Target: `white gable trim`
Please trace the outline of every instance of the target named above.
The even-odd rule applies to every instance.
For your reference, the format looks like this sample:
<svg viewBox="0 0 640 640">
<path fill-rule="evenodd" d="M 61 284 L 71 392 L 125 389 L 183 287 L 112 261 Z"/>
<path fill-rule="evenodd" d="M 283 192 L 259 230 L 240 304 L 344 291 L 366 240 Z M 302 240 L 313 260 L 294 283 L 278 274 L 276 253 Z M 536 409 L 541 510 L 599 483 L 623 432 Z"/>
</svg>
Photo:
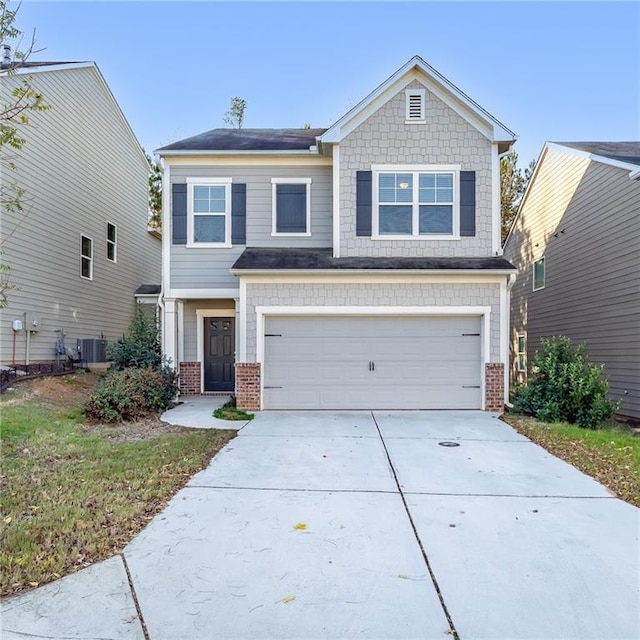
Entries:
<svg viewBox="0 0 640 640">
<path fill-rule="evenodd" d="M 584 158 L 626 170 L 630 172 L 630 177 L 634 177 L 632 175 L 640 170 L 637 164 L 617 160 L 589 152 L 587 152 L 560 144 L 551 142 L 547 142 L 544 147 L 578 157 Z"/>
<path fill-rule="evenodd" d="M 516 138 L 515 134 L 497 120 L 418 56 L 415 56 L 341 118 L 318 139 L 323 143 L 335 143 L 341 140 L 377 110 L 395 94 L 408 86 L 410 82 L 416 80 L 420 82 L 446 104 L 469 122 L 491 141 L 513 142 Z"/>
</svg>

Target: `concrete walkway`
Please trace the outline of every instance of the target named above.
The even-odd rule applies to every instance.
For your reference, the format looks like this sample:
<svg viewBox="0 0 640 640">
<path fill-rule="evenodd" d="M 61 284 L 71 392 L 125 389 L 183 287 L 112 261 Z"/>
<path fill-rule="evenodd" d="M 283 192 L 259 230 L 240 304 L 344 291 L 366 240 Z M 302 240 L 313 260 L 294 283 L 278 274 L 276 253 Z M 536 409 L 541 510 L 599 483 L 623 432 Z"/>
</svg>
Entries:
<svg viewBox="0 0 640 640">
<path fill-rule="evenodd" d="M 163 413 L 159 418 L 164 422 L 174 425 L 196 428 L 211 429 L 234 429 L 238 430 L 245 426 L 248 422 L 220 420 L 214 417 L 213 412 L 216 408 L 220 407 L 230 400 L 230 396 L 181 396 L 177 406 Z"/>
<path fill-rule="evenodd" d="M 489 413 L 472 412 L 262 412 L 211 462 L 128 547 L 122 555 L 25 595 L 4 601 L 2 638 L 92 638 L 209 639 L 314 638 L 445 639 L 457 634 L 461 639 L 636 640 L 640 635 L 638 534 L 640 510 L 612 497 L 600 484 L 542 450 Z"/>
</svg>

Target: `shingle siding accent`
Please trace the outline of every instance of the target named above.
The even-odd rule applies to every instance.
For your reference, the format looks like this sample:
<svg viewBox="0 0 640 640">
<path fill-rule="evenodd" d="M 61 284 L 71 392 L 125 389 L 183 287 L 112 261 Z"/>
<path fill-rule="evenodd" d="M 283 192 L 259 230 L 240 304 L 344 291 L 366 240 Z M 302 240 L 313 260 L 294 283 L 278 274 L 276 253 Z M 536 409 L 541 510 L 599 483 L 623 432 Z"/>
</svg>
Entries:
<svg viewBox="0 0 640 640">
<path fill-rule="evenodd" d="M 525 381 L 526 375 L 516 371 L 517 336 L 524 333 L 527 338 L 527 360 L 530 365 L 536 352 L 540 350 L 542 337 L 566 335 L 576 342 L 585 342 L 590 359 L 597 363 L 603 363 L 609 380 L 612 400 L 623 399 L 620 413 L 640 418 L 640 265 L 640 183 L 629 180 L 629 171 L 549 149 L 540 165 L 518 219 L 505 247 L 505 255 L 518 269 L 518 277 L 511 293 L 510 370 L 511 384 Z M 544 289 L 532 292 L 532 264 L 545 255 L 546 282 Z"/>
<path fill-rule="evenodd" d="M 492 254 L 492 176 L 491 144 L 481 133 L 446 105 L 430 91 L 426 90 L 426 125 L 405 124 L 405 94 L 402 90 L 340 142 L 340 230 L 341 256 L 354 256 L 429 255 L 438 257 L 451 256 L 483 256 Z M 476 171 L 476 223 L 475 236 L 452 240 L 375 240 L 356 236 L 356 175 L 358 171 L 370 170 L 372 164 L 460 164 L 463 171 Z M 423 86 L 415 82 L 410 87 Z"/>
<path fill-rule="evenodd" d="M 247 361 L 256 360 L 256 306 L 419 306 L 491 306 L 490 361 L 500 361 L 500 284 L 442 283 L 444 284 L 410 283 L 404 284 L 379 282 L 354 284 L 344 283 L 248 283 L 246 289 L 247 311 Z"/>
</svg>

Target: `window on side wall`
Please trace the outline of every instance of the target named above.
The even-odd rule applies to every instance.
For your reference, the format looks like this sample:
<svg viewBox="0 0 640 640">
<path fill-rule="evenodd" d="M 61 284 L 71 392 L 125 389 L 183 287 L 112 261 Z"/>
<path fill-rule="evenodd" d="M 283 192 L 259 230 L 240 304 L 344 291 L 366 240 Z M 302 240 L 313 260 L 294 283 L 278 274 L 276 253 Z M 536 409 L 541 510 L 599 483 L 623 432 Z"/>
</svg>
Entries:
<svg viewBox="0 0 640 640">
<path fill-rule="evenodd" d="M 543 257 L 534 262 L 533 269 L 533 291 L 541 290 L 541 289 L 545 288 L 545 258 Z"/>
<path fill-rule="evenodd" d="M 187 204 L 187 246 L 194 247 L 231 247 L 231 178 L 212 178 L 210 179 L 188 179 Z"/>
<path fill-rule="evenodd" d="M 458 177 L 460 172 L 456 169 L 436 170 L 426 170 L 400 171 L 380 170 L 376 172 L 375 192 L 377 216 L 373 222 L 378 224 L 374 231 L 374 237 L 386 238 L 391 237 L 403 238 L 407 237 L 424 238 L 456 237 L 459 232 Z"/>
<path fill-rule="evenodd" d="M 310 221 L 310 191 L 312 179 L 308 178 L 272 178 L 272 235 L 297 236 L 311 236 Z"/>
<path fill-rule="evenodd" d="M 526 337 L 523 335 L 519 335 L 517 338 L 517 369 L 520 373 L 526 371 Z"/>
<path fill-rule="evenodd" d="M 107 260 L 113 262 L 117 262 L 117 226 L 111 223 L 107 223 Z"/>
<path fill-rule="evenodd" d="M 92 239 L 83 235 L 81 237 L 81 277 L 89 280 L 93 280 L 93 243 Z"/>
</svg>

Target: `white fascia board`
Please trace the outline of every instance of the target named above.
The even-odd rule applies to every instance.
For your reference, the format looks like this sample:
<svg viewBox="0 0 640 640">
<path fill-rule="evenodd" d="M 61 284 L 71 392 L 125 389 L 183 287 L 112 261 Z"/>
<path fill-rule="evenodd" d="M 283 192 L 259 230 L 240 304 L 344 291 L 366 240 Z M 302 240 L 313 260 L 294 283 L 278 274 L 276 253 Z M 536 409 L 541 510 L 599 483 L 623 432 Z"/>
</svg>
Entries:
<svg viewBox="0 0 640 640">
<path fill-rule="evenodd" d="M 234 288 L 190 289 L 182 288 L 172 288 L 165 294 L 167 298 L 180 299 L 227 299 L 238 298 L 240 294 L 240 288 Z"/>
<path fill-rule="evenodd" d="M 634 171 L 633 171 L 629 174 L 629 178 L 632 180 L 635 180 L 640 179 L 640 168 L 639 168 Z"/>
<path fill-rule="evenodd" d="M 341 118 L 324 133 L 319 139 L 322 143 L 333 142 L 338 142 L 351 131 L 349 127 L 343 128 L 347 123 L 360 120 L 359 115 L 366 110 L 374 111 L 382 104 L 389 93 L 395 93 L 403 88 L 410 82 L 416 78 L 420 81 L 436 95 L 493 141 L 512 142 L 516 140 L 516 135 L 436 70 L 417 55 L 410 60 Z M 415 70 L 421 72 L 423 77 L 410 73 Z M 478 127 L 478 121 L 486 123 L 485 127 Z M 465 107 L 463 111 L 456 102 Z"/>
<path fill-rule="evenodd" d="M 267 156 L 271 155 L 280 156 L 302 157 L 311 155 L 314 156 L 320 155 L 317 149 L 311 150 L 250 150 L 172 150 L 156 149 L 153 153 L 161 157 L 182 156 Z"/>
<path fill-rule="evenodd" d="M 45 65 L 37 67 L 19 67 L 12 69 L 6 69 L 1 71 L 0 75 L 6 75 L 10 73 L 17 75 L 30 75 L 35 73 L 39 73 L 51 71 L 66 70 L 72 69 L 96 67 L 95 61 L 85 61 L 83 62 L 62 63 L 53 65 Z"/>
<path fill-rule="evenodd" d="M 632 173 L 636 173 L 640 172 L 637 164 L 617 160 L 595 154 L 559 144 L 551 142 L 547 142 L 545 147 L 578 157 L 587 159 L 630 171 Z"/>
<path fill-rule="evenodd" d="M 432 270 L 406 269 L 306 269 L 284 269 L 280 270 L 274 269 L 255 270 L 239 269 L 230 269 L 230 273 L 241 277 L 254 275 L 265 276 L 271 275 L 320 276 L 331 276 L 338 277 L 342 276 L 365 275 L 373 277 L 381 275 L 390 276 L 418 275 L 427 276 L 436 275 L 493 276 L 507 276 L 518 273 L 516 269 L 493 269 L 489 270 L 469 269 Z"/>
</svg>

